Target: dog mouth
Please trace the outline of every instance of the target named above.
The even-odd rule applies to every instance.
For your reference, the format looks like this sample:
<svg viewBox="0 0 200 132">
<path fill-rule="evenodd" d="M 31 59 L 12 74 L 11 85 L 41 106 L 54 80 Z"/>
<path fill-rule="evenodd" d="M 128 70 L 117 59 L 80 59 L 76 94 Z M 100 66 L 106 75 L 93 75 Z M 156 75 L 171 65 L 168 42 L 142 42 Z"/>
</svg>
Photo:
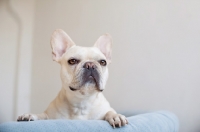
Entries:
<svg viewBox="0 0 200 132">
<path fill-rule="evenodd" d="M 72 83 L 74 85 L 70 85 L 69 88 L 72 91 L 78 91 L 82 89 L 94 90 L 96 89 L 98 91 L 103 91 L 100 87 L 100 75 L 98 70 L 96 69 L 86 69 L 86 67 L 80 76 L 78 80 L 77 78 L 76 81 Z"/>
<path fill-rule="evenodd" d="M 70 90 L 75 91 L 78 89 L 73 88 L 70 86 L 69 85 Z"/>
<path fill-rule="evenodd" d="M 97 84 L 97 81 L 94 76 L 90 75 L 87 80 L 86 82 L 91 82 L 92 83 L 93 82 Z"/>
<path fill-rule="evenodd" d="M 70 86 L 69 85 L 69 89 L 72 91 L 77 91 L 79 89 L 74 88 Z M 102 92 L 104 91 L 100 89 L 99 89 L 96 90 Z"/>
<path fill-rule="evenodd" d="M 86 84 L 87 83 L 92 83 L 96 85 L 96 87 L 99 87 L 99 78 L 100 80 L 98 72 L 95 70 L 93 71 L 85 71 L 82 77 L 82 85 Z"/>
<path fill-rule="evenodd" d="M 84 85 L 88 84 L 92 83 L 90 84 L 95 84 L 95 87 L 98 87 L 97 83 L 98 85 L 98 82 L 95 78 L 94 76 L 90 75 L 88 76 L 84 76 L 84 77 L 83 81 L 82 81 L 80 86 L 77 87 L 69 86 L 69 89 L 72 91 L 76 91 L 82 89 L 80 88 L 85 86 Z"/>
<path fill-rule="evenodd" d="M 90 90 L 95 89 L 98 91 L 102 92 L 103 90 L 102 91 L 99 87 L 99 79 L 98 81 L 99 77 L 97 76 L 92 75 L 92 73 L 90 74 L 88 76 L 88 74 L 84 76 L 82 76 L 82 81 L 81 81 L 79 86 L 77 87 L 78 86 L 73 87 L 75 86 L 69 86 L 69 88 L 70 90 L 76 92 L 74 91 L 79 91 L 80 89 L 85 88 L 87 89 L 88 84 L 89 86 L 90 88 L 88 89 L 92 89 Z M 90 86 L 91 84 L 92 86 L 91 88 Z"/>
</svg>

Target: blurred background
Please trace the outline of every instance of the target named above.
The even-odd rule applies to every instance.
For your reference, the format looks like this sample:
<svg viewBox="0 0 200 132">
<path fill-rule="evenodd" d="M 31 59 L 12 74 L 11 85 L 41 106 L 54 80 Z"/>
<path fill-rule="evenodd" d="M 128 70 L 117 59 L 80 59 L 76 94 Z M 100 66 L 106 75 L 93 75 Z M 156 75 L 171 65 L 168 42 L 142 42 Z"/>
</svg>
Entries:
<svg viewBox="0 0 200 132">
<path fill-rule="evenodd" d="M 60 65 L 52 60 L 51 56 L 50 37 L 54 30 L 58 28 L 64 29 L 77 45 L 86 46 L 92 46 L 100 35 L 107 33 L 111 34 L 114 42 L 113 47 L 112 63 L 109 65 L 110 75 L 104 94 L 109 101 L 112 107 L 121 113 L 127 113 L 134 114 L 162 110 L 167 110 L 176 114 L 180 121 L 180 132 L 200 132 L 200 27 L 200 1 L 198 0 L 128 0 L 61 0 L 0 0 L 0 123 L 10 121 L 16 120 L 17 116 L 24 113 L 40 113 L 44 111 L 48 105 L 56 96 L 61 87 L 60 74 Z"/>
</svg>

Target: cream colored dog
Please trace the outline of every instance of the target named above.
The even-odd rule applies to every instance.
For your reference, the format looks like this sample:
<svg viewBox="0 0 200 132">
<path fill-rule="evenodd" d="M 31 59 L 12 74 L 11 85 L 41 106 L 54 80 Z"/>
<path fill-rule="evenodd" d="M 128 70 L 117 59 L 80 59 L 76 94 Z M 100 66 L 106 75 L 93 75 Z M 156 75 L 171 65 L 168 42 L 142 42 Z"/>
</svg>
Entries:
<svg viewBox="0 0 200 132">
<path fill-rule="evenodd" d="M 120 114 L 117 114 L 114 109 L 110 107 L 109 102 L 105 98 L 102 93 L 105 88 L 106 83 L 108 76 L 108 70 L 107 66 L 111 61 L 111 51 L 112 39 L 110 35 L 106 34 L 100 37 L 96 42 L 93 47 L 84 47 L 76 46 L 69 36 L 61 29 L 56 29 L 51 38 L 51 46 L 52 48 L 53 60 L 58 62 L 61 66 L 61 72 L 62 88 L 56 98 L 52 101 L 48 107 L 43 113 L 39 114 L 24 114 L 18 117 L 17 121 L 28 121 L 50 119 L 79 119 L 88 120 L 102 119 L 108 121 L 113 127 L 117 126 L 119 127 L 123 126 L 128 123 L 126 117 Z"/>
</svg>

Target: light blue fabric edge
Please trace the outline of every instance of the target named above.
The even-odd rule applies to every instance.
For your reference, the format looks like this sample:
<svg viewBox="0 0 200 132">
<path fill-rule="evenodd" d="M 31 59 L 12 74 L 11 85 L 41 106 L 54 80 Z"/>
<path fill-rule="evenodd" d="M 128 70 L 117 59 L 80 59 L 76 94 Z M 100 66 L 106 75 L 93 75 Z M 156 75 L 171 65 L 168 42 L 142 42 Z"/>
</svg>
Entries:
<svg viewBox="0 0 200 132">
<path fill-rule="evenodd" d="M 61 131 L 69 132 L 73 132 L 77 131 L 84 132 L 91 132 L 89 131 L 96 132 L 133 132 L 178 132 L 179 128 L 179 123 L 178 119 L 176 115 L 170 112 L 166 111 L 159 111 L 157 112 L 149 113 L 132 116 L 127 118 L 129 124 L 123 127 L 113 129 L 109 124 L 107 121 L 99 120 L 66 120 L 62 119 L 54 120 L 42 120 L 26 122 L 9 122 L 1 124 L 0 125 L 0 132 L 63 132 Z"/>
</svg>

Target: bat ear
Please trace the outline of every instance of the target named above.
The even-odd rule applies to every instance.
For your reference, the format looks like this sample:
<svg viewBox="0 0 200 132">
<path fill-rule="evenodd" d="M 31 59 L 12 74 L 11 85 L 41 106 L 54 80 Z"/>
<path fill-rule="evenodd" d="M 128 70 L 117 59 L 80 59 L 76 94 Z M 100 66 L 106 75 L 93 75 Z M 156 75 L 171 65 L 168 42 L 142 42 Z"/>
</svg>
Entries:
<svg viewBox="0 0 200 132">
<path fill-rule="evenodd" d="M 111 50 L 112 44 L 112 38 L 109 34 L 105 34 L 101 36 L 100 36 L 94 45 L 96 47 L 104 54 L 108 62 L 111 62 L 111 56 L 112 48 Z"/>
<path fill-rule="evenodd" d="M 54 31 L 51 37 L 51 41 L 50 44 L 51 42 L 52 53 L 52 57 L 54 61 L 60 62 L 61 58 L 66 51 L 75 44 L 69 36 L 61 29 L 58 29 Z"/>
</svg>

